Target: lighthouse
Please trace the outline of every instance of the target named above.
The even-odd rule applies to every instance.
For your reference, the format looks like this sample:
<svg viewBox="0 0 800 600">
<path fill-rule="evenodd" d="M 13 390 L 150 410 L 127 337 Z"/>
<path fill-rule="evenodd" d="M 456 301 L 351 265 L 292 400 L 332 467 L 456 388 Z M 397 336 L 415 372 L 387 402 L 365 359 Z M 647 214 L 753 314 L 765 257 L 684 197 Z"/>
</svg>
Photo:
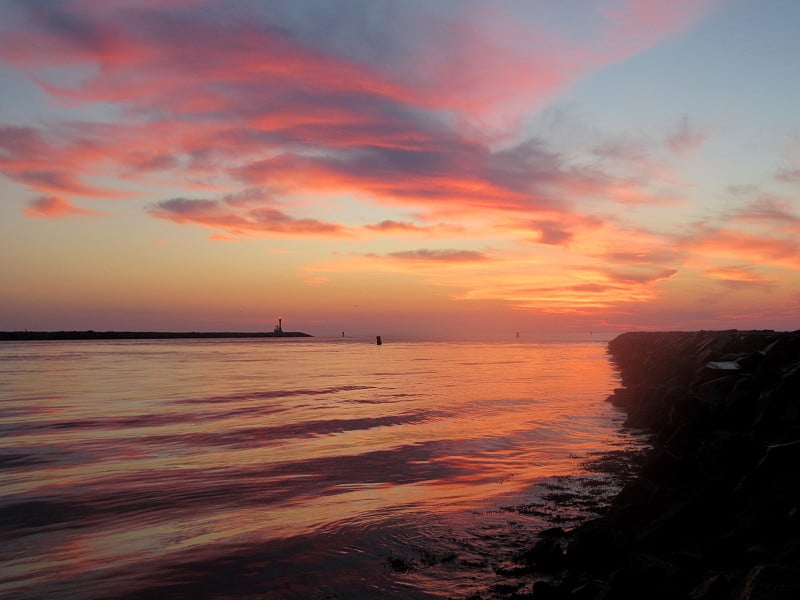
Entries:
<svg viewBox="0 0 800 600">
<path fill-rule="evenodd" d="M 278 334 L 282 334 L 283 333 L 282 326 L 282 319 L 280 316 L 278 319 L 278 323 L 275 327 L 274 329 L 274 333 Z"/>
</svg>

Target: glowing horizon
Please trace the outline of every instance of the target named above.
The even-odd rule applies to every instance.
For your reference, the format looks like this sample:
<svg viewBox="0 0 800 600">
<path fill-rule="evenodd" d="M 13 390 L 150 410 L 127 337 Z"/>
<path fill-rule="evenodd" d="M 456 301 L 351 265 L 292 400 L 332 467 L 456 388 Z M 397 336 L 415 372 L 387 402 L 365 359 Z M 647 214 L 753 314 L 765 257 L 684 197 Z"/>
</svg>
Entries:
<svg viewBox="0 0 800 600">
<path fill-rule="evenodd" d="M 798 22 L 800 6 L 791 2 L 587 0 L 567 6 L 515 2 L 279 2 L 82 0 L 31 3 L 0 0 L 0 177 L 3 260 L 0 329 L 248 330 L 270 328 L 277 315 L 285 316 L 287 327 L 319 334 L 389 332 L 563 332 L 636 329 L 753 328 L 797 329 L 800 300 L 800 113 L 795 106 L 800 86 L 792 57 L 800 55 L 800 44 L 789 24 Z"/>
</svg>

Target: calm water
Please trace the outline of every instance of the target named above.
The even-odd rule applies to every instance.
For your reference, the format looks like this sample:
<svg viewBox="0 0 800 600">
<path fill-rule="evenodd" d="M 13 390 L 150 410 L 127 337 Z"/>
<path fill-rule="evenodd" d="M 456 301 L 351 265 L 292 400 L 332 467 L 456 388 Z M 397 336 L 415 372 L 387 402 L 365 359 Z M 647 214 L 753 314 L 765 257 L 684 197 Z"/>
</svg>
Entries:
<svg viewBox="0 0 800 600">
<path fill-rule="evenodd" d="M 386 340 L 380 348 L 368 340 L 269 339 L 0 343 L 0 598 L 236 597 L 295 598 L 459 598 L 497 583 L 496 571 L 509 565 L 537 530 L 576 516 L 573 506 L 559 506 L 559 490 L 583 472 L 582 462 L 594 453 L 624 447 L 629 441 L 618 432 L 621 416 L 603 401 L 617 382 L 601 343 L 500 344 L 401 342 Z"/>
</svg>

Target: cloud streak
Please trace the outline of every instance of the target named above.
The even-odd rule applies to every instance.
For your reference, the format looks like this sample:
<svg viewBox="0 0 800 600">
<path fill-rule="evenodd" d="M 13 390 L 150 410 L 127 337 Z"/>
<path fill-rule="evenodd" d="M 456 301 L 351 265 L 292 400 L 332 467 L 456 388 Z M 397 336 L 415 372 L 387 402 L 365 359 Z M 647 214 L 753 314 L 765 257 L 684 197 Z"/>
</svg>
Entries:
<svg viewBox="0 0 800 600">
<path fill-rule="evenodd" d="M 343 226 L 310 218 L 295 218 L 275 208 L 260 206 L 238 210 L 230 202 L 199 199 L 174 198 L 157 203 L 150 208 L 149 213 L 155 217 L 181 224 L 190 223 L 216 229 L 220 229 L 237 236 L 273 234 L 283 236 L 337 236 L 346 234 L 346 230 Z"/>
<path fill-rule="evenodd" d="M 442 249 L 420 249 L 416 250 L 392 252 L 387 255 L 398 260 L 417 262 L 440 262 L 455 263 L 478 262 L 484 261 L 488 259 L 486 255 L 480 252 L 468 250 Z"/>
</svg>

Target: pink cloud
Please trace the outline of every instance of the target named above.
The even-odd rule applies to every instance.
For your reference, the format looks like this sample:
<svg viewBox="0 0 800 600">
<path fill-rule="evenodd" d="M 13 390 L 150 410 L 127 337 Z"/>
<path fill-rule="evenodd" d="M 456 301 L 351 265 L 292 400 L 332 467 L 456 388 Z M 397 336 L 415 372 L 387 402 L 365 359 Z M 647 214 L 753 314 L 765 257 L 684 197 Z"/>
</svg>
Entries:
<svg viewBox="0 0 800 600">
<path fill-rule="evenodd" d="M 57 139 L 55 135 L 45 136 L 40 130 L 30 127 L 0 126 L 0 172 L 11 179 L 18 181 L 40 192 L 50 194 L 65 194 L 96 198 L 118 198 L 127 197 L 127 193 L 86 183 L 82 179 L 82 175 L 97 169 L 106 158 L 101 144 L 87 137 L 81 137 Z"/>
<path fill-rule="evenodd" d="M 54 193 L 62 193 L 79 196 L 96 198 L 105 197 L 119 197 L 121 193 L 85 184 L 68 172 L 61 170 L 20 169 L 2 171 L 7 175 L 16 180 L 26 184 L 38 191 Z"/>
<path fill-rule="evenodd" d="M 23 212 L 28 216 L 34 218 L 60 218 L 74 216 L 101 216 L 103 213 L 96 211 L 85 209 L 75 206 L 66 199 L 59 197 L 39 197 L 29 202 L 27 206 L 23 208 Z"/>
<path fill-rule="evenodd" d="M 661 0 L 622 0 L 618 2 L 601 4 L 598 11 L 606 20 L 606 39 L 610 40 L 612 49 L 616 50 L 622 57 L 642 48 L 658 43 L 670 35 L 688 28 L 710 12 L 722 0 L 674 0 L 666 3 Z"/>
</svg>

